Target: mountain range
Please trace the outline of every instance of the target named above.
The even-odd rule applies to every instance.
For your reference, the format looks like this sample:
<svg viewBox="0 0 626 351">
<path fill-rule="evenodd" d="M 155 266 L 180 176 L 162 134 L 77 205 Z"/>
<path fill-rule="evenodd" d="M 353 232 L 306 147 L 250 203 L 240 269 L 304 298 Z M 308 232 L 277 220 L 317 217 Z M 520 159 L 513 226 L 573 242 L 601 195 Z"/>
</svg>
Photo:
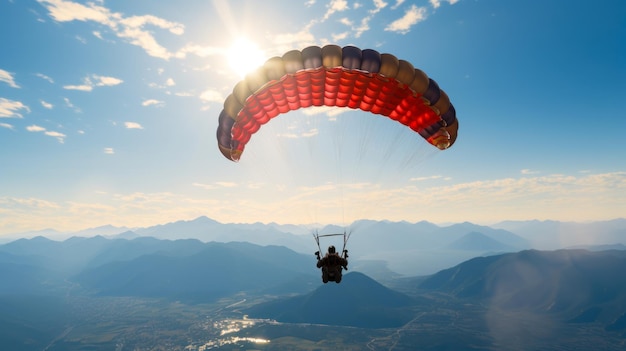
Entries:
<svg viewBox="0 0 626 351">
<path fill-rule="evenodd" d="M 509 325 L 531 334 L 539 333 L 545 322 L 557 327 L 553 330 L 594 330 L 595 335 L 617 345 L 626 338 L 626 277 L 621 270 L 626 264 L 626 250 L 597 251 L 581 249 L 539 250 L 530 249 L 475 257 L 427 276 L 406 277 L 394 276 L 383 282 L 373 278 L 351 264 L 341 283 L 323 284 L 313 255 L 296 252 L 284 246 L 268 245 L 263 246 L 246 242 L 204 242 L 194 239 L 165 240 L 141 236 L 131 239 L 95 237 L 73 237 L 60 242 L 41 237 L 17 240 L 0 246 L 0 330 L 0 344 L 20 345 L 21 335 L 63 338 L 64 325 L 72 318 L 69 311 L 77 309 L 68 303 L 75 300 L 103 301 L 109 307 L 110 299 L 121 298 L 154 299 L 186 304 L 209 304 L 237 296 L 246 302 L 239 307 L 240 312 L 255 318 L 307 325 L 330 325 L 354 328 L 379 329 L 435 328 L 439 331 L 466 320 L 474 322 L 462 327 L 466 334 L 483 336 L 470 342 L 490 343 L 491 333 L 500 326 Z M 503 249 L 485 234 L 471 233 L 449 243 L 457 250 L 469 237 L 484 243 L 490 251 Z M 40 306 L 41 312 L 29 310 L 33 306 Z M 90 325 L 85 321 L 77 321 L 78 325 Z M 86 314 L 93 320 L 98 315 Z"/>
<path fill-rule="evenodd" d="M 30 233 L 22 233 L 0 237 L 5 242 L 40 236 L 60 241 L 75 237 L 132 238 L 149 238 L 169 240 L 187 239 L 205 242 L 247 242 L 259 245 L 270 245 L 283 246 L 300 253 L 311 254 L 318 249 L 311 234 L 317 232 L 322 234 L 347 232 L 351 236 L 348 244 L 351 260 L 356 267 L 361 267 L 378 280 L 397 275 L 411 276 L 432 274 L 476 256 L 530 249 L 552 250 L 566 248 L 589 248 L 626 244 L 626 219 L 619 219 L 589 223 L 579 223 L 548 221 L 506 221 L 490 226 L 477 225 L 467 222 L 441 226 L 425 221 L 415 223 L 365 220 L 357 221 L 346 227 L 330 225 L 313 229 L 309 226 L 254 223 L 250 224 L 234 223 L 221 223 L 204 216 L 188 221 L 180 221 L 144 228 L 113 227 L 109 225 L 71 233 L 61 233 L 51 229 Z M 320 243 L 322 252 L 331 244 L 342 246 L 341 240 L 324 239 Z M 119 250 L 111 250 L 115 255 Z"/>
</svg>

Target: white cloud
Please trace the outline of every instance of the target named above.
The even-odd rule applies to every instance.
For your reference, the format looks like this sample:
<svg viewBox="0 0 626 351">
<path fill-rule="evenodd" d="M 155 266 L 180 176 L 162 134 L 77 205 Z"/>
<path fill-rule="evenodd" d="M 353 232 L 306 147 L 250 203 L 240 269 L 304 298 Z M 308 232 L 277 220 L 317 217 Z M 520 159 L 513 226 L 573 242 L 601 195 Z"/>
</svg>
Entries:
<svg viewBox="0 0 626 351">
<path fill-rule="evenodd" d="M 0 98 L 0 118 L 21 118 L 24 116 L 18 111 L 22 111 L 30 112 L 29 108 L 21 102 L 7 99 L 5 98 Z"/>
<path fill-rule="evenodd" d="M 152 105 L 159 106 L 163 106 L 164 104 L 164 102 L 159 100 L 153 99 L 147 99 L 149 100 L 145 100 L 142 102 L 142 106 L 154 106 Z"/>
<path fill-rule="evenodd" d="M 105 154 L 114 154 L 114 149 L 112 148 L 106 147 L 108 148 L 104 148 L 104 150 L 103 150 Z"/>
<path fill-rule="evenodd" d="M 223 95 L 218 91 L 211 89 L 210 89 L 201 93 L 199 98 L 202 100 L 209 102 L 223 102 L 224 100 Z"/>
<path fill-rule="evenodd" d="M 429 0 L 430 3 L 433 8 L 435 8 L 435 9 L 440 7 L 442 1 L 447 2 L 451 5 L 453 5 L 459 1 L 460 0 Z"/>
<path fill-rule="evenodd" d="M 139 123 L 133 122 L 125 122 L 125 127 L 128 129 L 143 129 L 143 128 Z"/>
<path fill-rule="evenodd" d="M 42 132 L 46 130 L 46 129 L 40 126 L 35 125 L 31 125 L 31 126 L 26 127 L 27 131 L 34 132 Z"/>
<path fill-rule="evenodd" d="M 417 7 L 416 5 L 412 5 L 405 13 L 403 17 L 399 19 L 394 21 L 385 28 L 385 31 L 400 32 L 398 33 L 404 34 L 408 33 L 412 26 L 426 19 L 426 7 Z"/>
<path fill-rule="evenodd" d="M 0 123 L 0 127 L 3 128 L 14 130 L 14 126 L 10 124 L 6 123 Z"/>
<path fill-rule="evenodd" d="M 15 82 L 13 77 L 12 74 L 2 69 L 0 69 L 0 82 L 2 82 L 6 83 L 11 87 L 16 88 L 20 88 Z"/>
<path fill-rule="evenodd" d="M 147 29 L 154 27 L 165 30 L 175 35 L 181 35 L 184 31 L 184 25 L 177 23 L 168 21 L 158 17 L 150 15 L 125 17 L 122 13 L 112 12 L 107 8 L 93 3 L 82 4 L 70 1 L 60 0 L 38 0 L 49 12 L 50 17 L 59 22 L 81 21 L 85 22 L 90 21 L 98 23 L 107 27 L 113 31 L 117 36 L 126 40 L 130 43 L 140 47 L 149 55 L 167 60 L 173 57 L 179 57 L 184 56 L 185 52 L 177 53 L 172 53 L 158 43 L 153 34 L 153 30 Z"/>
<path fill-rule="evenodd" d="M 63 144 L 65 139 L 66 135 L 62 133 L 54 131 L 44 131 L 44 134 L 48 136 L 50 136 L 56 138 L 59 142 Z"/>
<path fill-rule="evenodd" d="M 44 108 L 48 109 L 52 109 L 54 106 L 50 103 L 47 102 L 43 100 L 40 100 L 40 102 Z"/>
<path fill-rule="evenodd" d="M 91 75 L 83 78 L 83 84 L 79 85 L 67 85 L 63 86 L 64 89 L 71 90 L 88 91 L 92 91 L 94 87 L 110 86 L 114 86 L 123 83 L 123 80 L 118 78 L 105 76 L 95 75 Z"/>
<path fill-rule="evenodd" d="M 95 85 L 98 86 L 114 86 L 123 83 L 123 80 L 113 77 L 94 75 L 93 74 L 93 78 L 96 80 Z"/>
<path fill-rule="evenodd" d="M 347 26 L 351 26 L 353 25 L 353 21 L 346 17 L 343 18 L 339 20 L 340 23 L 345 25 Z"/>
<path fill-rule="evenodd" d="M 349 9 L 348 2 L 345 0 L 331 0 L 327 6 L 327 12 L 324 14 L 323 19 L 324 20 L 328 19 L 333 13 L 344 11 Z"/>
<path fill-rule="evenodd" d="M 37 125 L 31 125 L 26 127 L 26 130 L 30 132 L 41 132 L 48 136 L 50 136 L 56 138 L 59 142 L 59 143 L 63 144 L 66 137 L 66 135 L 62 133 L 54 131 L 49 131 L 45 128 Z"/>
<path fill-rule="evenodd" d="M 388 4 L 382 0 L 373 0 L 375 7 L 375 9 L 371 10 L 370 9 L 370 13 L 376 13 L 385 8 Z"/>
<path fill-rule="evenodd" d="M 519 172 L 524 175 L 529 175 L 541 173 L 538 171 L 536 171 L 528 169 L 523 169 Z"/>
<path fill-rule="evenodd" d="M 273 41 L 277 46 L 284 46 L 285 48 L 289 48 L 295 46 L 303 47 L 307 45 L 312 45 L 316 43 L 315 37 L 310 31 L 310 27 L 306 26 L 305 28 L 297 32 L 291 33 L 287 33 L 275 35 Z"/>
<path fill-rule="evenodd" d="M 82 85 L 67 85 L 63 86 L 64 89 L 69 90 L 87 91 L 88 92 L 93 90 L 93 86 L 91 85 L 84 84 Z"/>
</svg>

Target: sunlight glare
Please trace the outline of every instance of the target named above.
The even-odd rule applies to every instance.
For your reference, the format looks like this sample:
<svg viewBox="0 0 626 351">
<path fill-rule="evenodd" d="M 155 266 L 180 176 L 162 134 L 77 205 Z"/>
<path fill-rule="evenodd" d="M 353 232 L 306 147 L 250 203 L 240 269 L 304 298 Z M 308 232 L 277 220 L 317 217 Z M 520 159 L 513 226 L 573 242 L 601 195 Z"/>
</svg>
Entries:
<svg viewBox="0 0 626 351">
<path fill-rule="evenodd" d="M 242 37 L 235 40 L 228 51 L 227 57 L 228 63 L 233 70 L 243 78 L 248 73 L 253 71 L 262 65 L 266 59 L 264 53 L 260 50 L 256 44 L 246 38 Z"/>
</svg>

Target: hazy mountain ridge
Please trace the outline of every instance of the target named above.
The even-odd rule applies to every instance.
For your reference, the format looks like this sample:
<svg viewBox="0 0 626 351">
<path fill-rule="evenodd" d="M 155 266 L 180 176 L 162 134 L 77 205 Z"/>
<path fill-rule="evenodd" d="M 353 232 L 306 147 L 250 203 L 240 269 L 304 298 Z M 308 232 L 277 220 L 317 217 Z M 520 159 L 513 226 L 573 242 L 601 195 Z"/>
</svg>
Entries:
<svg viewBox="0 0 626 351">
<path fill-rule="evenodd" d="M 584 250 L 566 250 L 548 251 L 528 250 L 519 252 L 487 257 L 478 257 L 448 269 L 438 272 L 419 283 L 419 288 L 449 293 L 460 298 L 478 300 L 495 308 L 514 310 L 530 310 L 564 316 L 573 321 L 598 322 L 604 324 L 606 328 L 617 328 L 626 314 L 626 277 L 620 267 L 626 267 L 626 251 L 614 250 L 595 252 Z M 625 324 L 620 329 L 626 330 Z"/>
<path fill-rule="evenodd" d="M 59 287 L 66 281 L 78 283 L 84 288 L 102 295 L 117 296 L 142 296 L 193 299 L 211 299 L 240 291 L 272 289 L 276 286 L 286 287 L 283 292 L 295 288 L 297 293 L 301 286 L 290 286 L 286 283 L 292 280 L 302 281 L 301 276 L 308 276 L 308 284 L 317 280 L 317 270 L 314 257 L 300 254 L 284 247 L 274 246 L 262 246 L 242 242 L 220 243 L 215 242 L 205 243 L 195 239 L 166 240 L 142 237 L 131 240 L 121 239 L 107 239 L 103 237 L 81 238 L 72 238 L 59 242 L 40 237 L 22 240 L 0 246 L 0 277 L 14 283 L 6 286 L 5 291 L 10 287 L 12 291 L 34 293 L 48 289 L 51 283 Z"/>
<path fill-rule="evenodd" d="M 492 227 L 506 230 L 517 234 L 525 238 L 531 243 L 533 248 L 540 249 L 556 249 L 574 246 L 621 243 L 626 244 L 625 240 L 626 236 L 626 218 L 617 218 L 612 220 L 588 222 L 589 223 L 577 222 L 563 222 L 550 220 L 542 221 L 537 220 L 527 221 L 505 221 L 492 225 Z"/>
<path fill-rule="evenodd" d="M 467 234 L 447 245 L 445 248 L 455 250 L 460 250 L 484 252 L 485 250 L 490 251 L 499 251 L 508 252 L 515 251 L 515 248 L 504 244 L 499 241 L 478 232 L 471 232 Z"/>
<path fill-rule="evenodd" d="M 612 221 L 588 223 L 565 223 L 550 221 L 503 222 L 494 227 L 478 225 L 467 222 L 443 226 L 424 221 L 418 223 L 365 220 L 356 221 L 346 228 L 330 225 L 314 230 L 320 233 L 342 233 L 346 230 L 351 236 L 348 245 L 352 262 L 368 269 L 378 280 L 397 274 L 406 276 L 427 275 L 455 265 L 478 255 L 489 255 L 502 252 L 513 252 L 526 249 L 554 249 L 583 246 L 626 244 L 626 219 L 617 219 Z M 193 239 L 205 242 L 223 242 L 240 241 L 263 245 L 285 246 L 295 251 L 309 255 L 317 250 L 310 226 L 304 226 L 255 223 L 250 224 L 236 223 L 221 223 L 204 216 L 188 221 L 180 221 L 144 228 L 117 228 L 118 233 L 114 235 L 115 227 L 107 226 L 102 227 L 103 238 L 124 239 L 153 237 L 167 240 Z M 457 242 L 470 233 L 484 236 L 480 241 L 468 240 L 463 246 Z M 334 237 L 335 241 L 325 238 L 319 242 L 324 251 L 329 244 L 342 245 L 340 238 Z M 381 262 L 384 269 L 371 269 L 369 262 Z M 554 233 L 549 230 L 559 227 L 571 228 L 571 235 L 561 229 Z M 98 228 L 90 228 L 83 233 L 98 233 Z"/>
<path fill-rule="evenodd" d="M 3 236 L 13 240 L 43 236 L 56 240 L 63 240 L 75 236 L 79 237 L 128 235 L 149 236 L 161 239 L 197 239 L 203 241 L 247 241 L 263 245 L 278 244 L 284 240 L 294 243 L 311 242 L 310 234 L 315 230 L 321 233 L 349 231 L 353 233 L 353 242 L 361 238 L 358 244 L 368 248 L 367 241 L 377 240 L 380 244 L 391 247 L 416 243 L 426 249 L 441 247 L 471 232 L 478 232 L 503 243 L 519 249 L 534 248 L 533 243 L 539 237 L 545 237 L 544 242 L 560 242 L 564 246 L 587 245 L 591 244 L 589 238 L 598 237 L 601 244 L 626 243 L 626 219 L 620 218 L 612 220 L 587 223 L 548 221 L 504 221 L 490 226 L 478 225 L 468 222 L 442 226 L 425 221 L 413 223 L 404 221 L 399 222 L 366 220 L 355 221 L 346 228 L 333 225 L 311 229 L 310 225 L 305 226 L 270 223 L 222 223 L 204 216 L 191 220 L 184 220 L 143 228 L 114 227 L 109 225 L 70 233 L 62 233 L 52 229 Z M 298 252 L 297 248 L 286 245 Z M 265 237 L 258 233 L 265 232 Z"/>
</svg>

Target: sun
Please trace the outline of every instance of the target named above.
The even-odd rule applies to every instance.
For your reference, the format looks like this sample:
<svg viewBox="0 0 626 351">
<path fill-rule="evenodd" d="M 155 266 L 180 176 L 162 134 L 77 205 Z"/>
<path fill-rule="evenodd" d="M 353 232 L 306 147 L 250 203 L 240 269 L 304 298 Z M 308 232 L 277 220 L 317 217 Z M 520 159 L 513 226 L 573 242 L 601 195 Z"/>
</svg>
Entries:
<svg viewBox="0 0 626 351">
<path fill-rule="evenodd" d="M 248 73 L 253 71 L 262 65 L 266 59 L 262 50 L 253 42 L 244 37 L 241 37 L 234 40 L 228 51 L 226 56 L 229 66 L 239 75 L 243 78 Z"/>
</svg>

